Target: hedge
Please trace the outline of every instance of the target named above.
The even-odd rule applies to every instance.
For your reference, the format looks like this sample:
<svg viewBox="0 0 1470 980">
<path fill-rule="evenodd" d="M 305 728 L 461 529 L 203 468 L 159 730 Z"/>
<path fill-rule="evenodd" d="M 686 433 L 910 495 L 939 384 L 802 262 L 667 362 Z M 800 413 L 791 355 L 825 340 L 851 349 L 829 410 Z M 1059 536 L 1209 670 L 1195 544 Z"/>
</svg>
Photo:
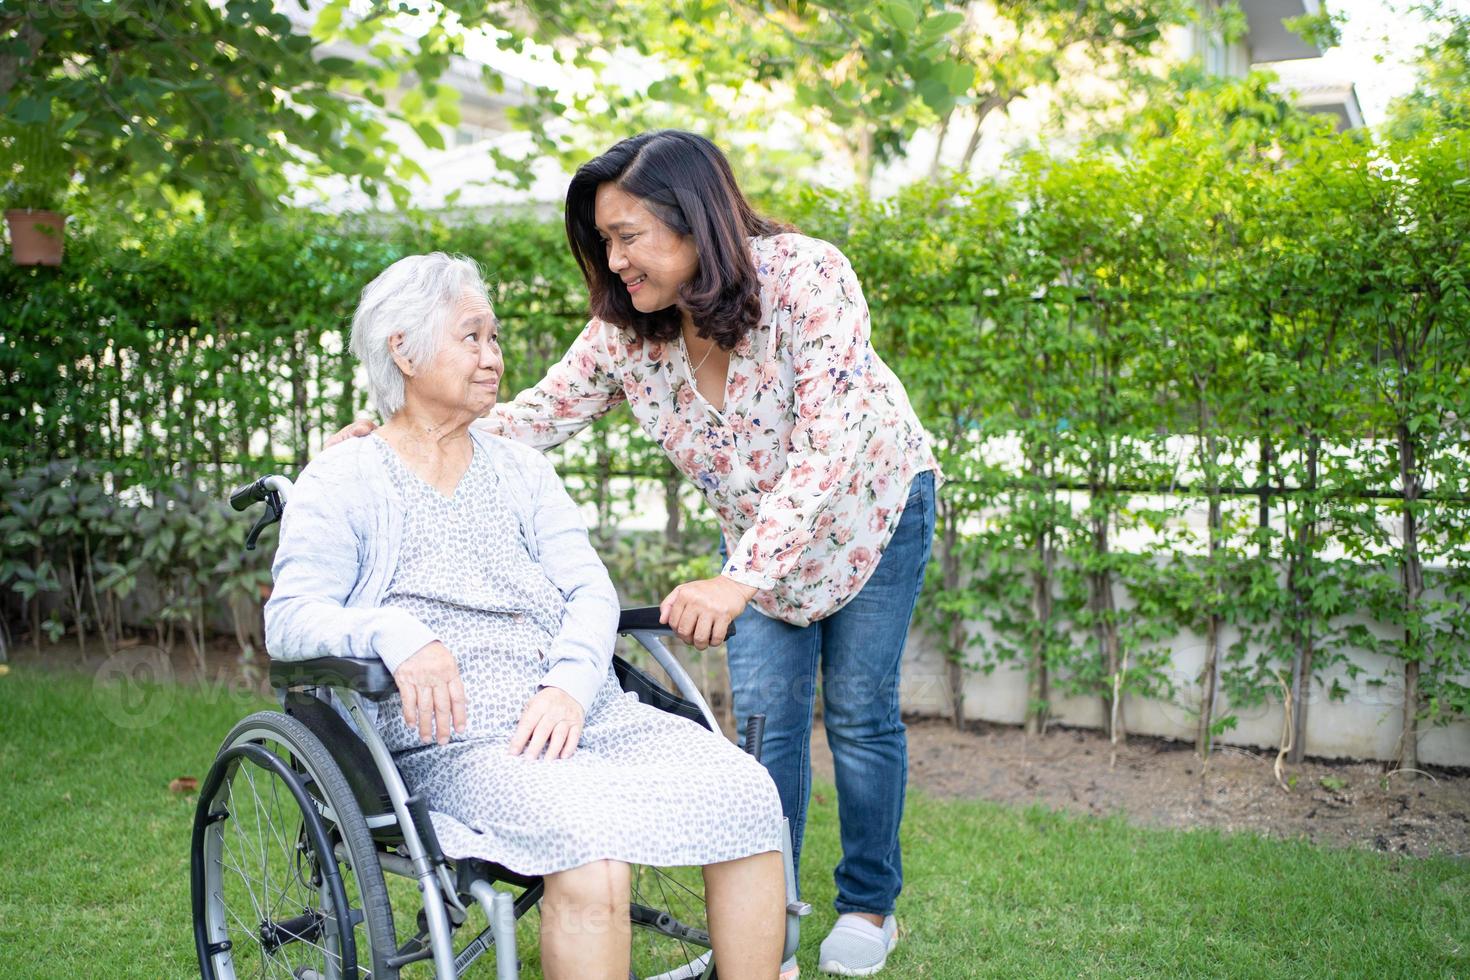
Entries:
<svg viewBox="0 0 1470 980">
<path fill-rule="evenodd" d="M 1447 134 L 1377 147 L 1353 138 L 1311 139 L 1282 154 L 1241 155 L 1184 134 L 1131 153 L 1027 158 L 996 179 L 917 186 L 883 202 L 821 191 L 764 203 L 768 210 L 844 248 L 866 289 L 877 349 L 903 379 L 938 448 L 947 477 L 924 617 L 950 659 L 954 715 L 962 720 L 965 672 L 1020 663 L 1030 680 L 1029 727 L 1042 727 L 1059 692 L 1101 698 L 1114 738 L 1125 736 L 1124 696 L 1172 698 L 1171 652 L 1185 630 L 1207 639 L 1197 740 L 1202 751 L 1234 720 L 1226 709 L 1287 696 L 1298 736 L 1314 686 L 1338 697 L 1349 648 L 1388 654 L 1405 683 L 1403 765 L 1413 766 L 1418 728 L 1470 714 L 1470 468 L 1464 393 L 1470 380 L 1470 136 Z M 377 223 L 303 215 L 260 225 L 119 227 L 99 218 L 72 228 L 60 270 L 1 268 L 0 465 L 6 472 L 2 578 L 11 587 L 10 620 L 44 632 L 40 598 L 50 594 L 50 630 L 119 631 L 107 608 L 145 566 L 175 581 L 144 619 L 205 628 L 204 608 L 227 592 L 248 621 L 266 556 L 240 561 L 223 514 L 195 532 L 197 555 L 179 552 L 186 530 L 121 532 L 114 526 L 153 512 L 167 529 L 244 475 L 296 466 L 366 402 L 344 350 L 348 321 L 360 287 L 397 256 L 436 248 L 467 253 L 484 264 L 504 327 L 508 392 L 534 380 L 584 323 L 585 297 L 557 220 L 509 213 L 483 221 Z M 709 568 L 710 521 L 625 413 L 617 413 L 559 459 L 580 494 L 598 501 L 603 543 L 624 588 L 648 600 L 681 575 Z M 662 487 L 672 517 L 655 542 L 615 536 L 616 497 L 635 509 L 649 487 Z"/>
</svg>

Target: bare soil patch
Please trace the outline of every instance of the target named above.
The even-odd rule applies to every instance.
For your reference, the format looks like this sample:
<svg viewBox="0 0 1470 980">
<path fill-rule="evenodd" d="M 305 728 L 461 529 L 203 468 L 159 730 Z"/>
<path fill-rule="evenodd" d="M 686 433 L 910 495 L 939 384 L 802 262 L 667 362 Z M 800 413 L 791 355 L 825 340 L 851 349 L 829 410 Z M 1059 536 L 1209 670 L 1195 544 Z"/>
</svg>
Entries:
<svg viewBox="0 0 1470 980">
<path fill-rule="evenodd" d="M 1388 772 L 1381 763 L 1311 760 L 1284 769 L 1292 790 L 1283 790 L 1272 773 L 1277 753 L 1218 747 L 1205 768 L 1189 744 L 1149 737 L 1131 737 L 1119 748 L 1115 765 L 1110 765 L 1111 747 L 1105 735 L 1087 730 L 1059 728 L 1028 738 L 1020 728 L 978 722 L 961 732 L 944 720 L 908 718 L 910 785 L 936 797 L 982 799 L 1019 806 L 1036 804 L 1081 814 L 1120 815 L 1139 825 L 1166 828 L 1213 828 L 1423 856 L 1433 854 L 1470 857 L 1470 770 L 1431 770 L 1429 776 Z M 813 738 L 814 767 L 820 776 L 831 780 L 833 770 L 823 731 Z"/>
</svg>

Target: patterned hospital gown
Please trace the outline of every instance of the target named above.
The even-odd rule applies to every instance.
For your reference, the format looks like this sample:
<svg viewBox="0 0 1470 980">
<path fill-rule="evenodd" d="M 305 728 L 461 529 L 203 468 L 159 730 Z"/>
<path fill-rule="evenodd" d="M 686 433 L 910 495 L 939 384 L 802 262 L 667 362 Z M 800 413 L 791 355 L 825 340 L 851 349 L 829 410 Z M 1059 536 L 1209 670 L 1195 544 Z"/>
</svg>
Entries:
<svg viewBox="0 0 1470 980">
<path fill-rule="evenodd" d="M 399 697 L 383 702 L 376 722 L 412 791 L 427 794 L 437 835 L 449 856 L 485 858 L 524 874 L 548 874 L 602 859 L 666 866 L 703 865 L 779 848 L 781 812 L 776 790 L 764 767 L 725 739 L 689 721 L 640 703 L 620 690 L 611 671 L 587 714 L 579 746 L 569 759 L 549 761 L 507 754 L 510 737 L 546 669 L 546 651 L 561 625 L 564 600 L 525 550 L 512 512 L 499 500 L 499 483 L 491 455 L 477 445 L 469 468 L 450 499 L 411 472 L 385 442 L 375 437 L 407 510 L 402 551 L 384 602 L 414 614 L 455 654 L 468 699 L 468 728 L 445 745 L 424 745 L 403 720 Z"/>
</svg>

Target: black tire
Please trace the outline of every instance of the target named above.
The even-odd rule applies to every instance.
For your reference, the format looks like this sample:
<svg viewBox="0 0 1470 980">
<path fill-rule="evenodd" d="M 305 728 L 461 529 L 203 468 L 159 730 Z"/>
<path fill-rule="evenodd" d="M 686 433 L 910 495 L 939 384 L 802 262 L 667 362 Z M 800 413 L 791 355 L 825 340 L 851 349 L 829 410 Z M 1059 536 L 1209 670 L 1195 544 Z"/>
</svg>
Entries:
<svg viewBox="0 0 1470 980">
<path fill-rule="evenodd" d="M 257 975 L 388 980 L 399 976 L 387 963 L 397 950 L 391 907 L 371 833 L 344 775 L 317 737 L 298 720 L 268 710 L 246 717 L 231 730 L 206 778 L 196 811 L 191 857 L 192 914 L 202 977 L 211 980 Z"/>
</svg>

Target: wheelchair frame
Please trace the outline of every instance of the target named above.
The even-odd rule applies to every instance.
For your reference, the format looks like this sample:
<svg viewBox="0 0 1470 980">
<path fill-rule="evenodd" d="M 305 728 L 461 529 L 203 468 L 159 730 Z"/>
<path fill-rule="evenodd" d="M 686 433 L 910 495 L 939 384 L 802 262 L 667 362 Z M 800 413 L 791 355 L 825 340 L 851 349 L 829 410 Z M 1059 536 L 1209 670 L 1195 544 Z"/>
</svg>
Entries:
<svg viewBox="0 0 1470 980">
<path fill-rule="evenodd" d="M 202 976 L 234 977 L 232 942 L 220 891 L 208 892 L 211 870 L 220 875 L 222 824 L 230 815 L 217 796 L 243 760 L 272 770 L 285 781 L 302 816 L 296 850 L 333 856 L 329 869 L 312 869 L 326 902 L 353 915 L 336 867 L 348 853 L 338 809 L 356 808 L 372 834 L 380 871 L 416 880 L 422 900 L 418 934 L 401 945 L 387 963 L 392 974 L 411 963 L 431 958 L 436 980 L 453 980 L 493 948 L 497 980 L 515 980 L 519 973 L 515 922 L 540 901 L 543 881 L 476 859 L 456 861 L 443 855 L 424 798 L 411 794 L 368 714 L 365 702 L 384 699 L 397 691 L 391 674 L 380 661 L 323 658 L 271 663 L 271 681 L 285 716 L 296 719 L 321 743 L 335 772 L 309 779 L 306 746 L 290 744 L 290 737 L 269 736 L 285 748 L 296 765 L 281 765 L 279 756 L 241 736 L 223 746 L 200 791 L 191 850 L 191 885 L 195 938 Z M 658 622 L 658 607 L 622 610 L 618 633 L 631 636 L 670 677 L 678 691 L 675 695 L 619 657 L 614 662 L 620 684 L 652 705 L 688 717 L 719 734 L 720 727 L 691 677 L 658 637 L 672 632 Z M 265 501 L 268 511 L 249 532 L 248 549 L 266 526 L 280 519 L 291 481 L 271 475 L 237 490 L 230 498 L 237 511 Z M 709 950 L 709 935 L 657 909 L 632 903 L 632 924 Z M 325 929 L 341 945 L 341 924 L 299 916 L 280 922 L 261 922 L 255 938 L 282 946 L 310 931 L 313 939 Z M 797 898 L 788 827 L 782 845 L 787 897 L 784 960 L 796 953 L 801 920 L 812 909 Z M 334 972 L 329 954 L 328 974 L 362 976 L 353 937 L 357 922 L 352 920 Z M 483 910 L 488 924 L 456 953 L 452 933 L 467 921 L 472 904 Z M 343 739 L 355 737 L 366 750 L 374 773 L 344 763 L 344 756 L 362 755 Z M 764 719 L 756 716 L 746 734 L 746 749 L 758 757 Z M 693 977 L 714 977 L 718 966 L 712 956 Z M 330 786 L 349 785 L 351 800 L 333 799 Z M 353 723 L 351 729 L 331 702 L 333 697 Z M 495 884 L 522 888 L 519 897 Z"/>
</svg>

